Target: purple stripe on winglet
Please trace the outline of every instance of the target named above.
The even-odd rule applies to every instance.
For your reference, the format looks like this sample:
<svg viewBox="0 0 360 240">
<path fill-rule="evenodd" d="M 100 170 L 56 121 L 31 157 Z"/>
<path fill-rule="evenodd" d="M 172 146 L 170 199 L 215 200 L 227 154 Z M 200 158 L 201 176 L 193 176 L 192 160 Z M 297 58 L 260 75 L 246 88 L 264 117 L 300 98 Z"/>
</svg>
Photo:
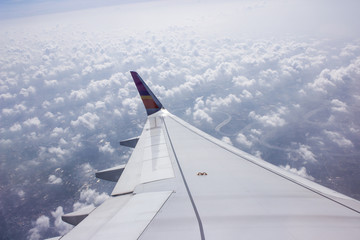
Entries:
<svg viewBox="0 0 360 240">
<path fill-rule="evenodd" d="M 131 74 L 140 96 L 142 100 L 148 115 L 150 115 L 158 111 L 162 108 L 163 108 L 162 104 L 160 102 L 152 92 L 146 84 L 138 74 L 137 72 L 131 71 Z"/>
</svg>

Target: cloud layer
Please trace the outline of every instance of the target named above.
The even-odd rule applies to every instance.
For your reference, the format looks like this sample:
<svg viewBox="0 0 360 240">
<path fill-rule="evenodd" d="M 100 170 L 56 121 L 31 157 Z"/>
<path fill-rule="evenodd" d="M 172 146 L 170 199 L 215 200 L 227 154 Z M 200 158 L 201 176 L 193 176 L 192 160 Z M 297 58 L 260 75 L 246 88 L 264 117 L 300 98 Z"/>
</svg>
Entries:
<svg viewBox="0 0 360 240">
<path fill-rule="evenodd" d="M 106 199 L 113 186 L 108 183 L 99 182 L 93 177 L 96 169 L 108 168 L 126 162 L 131 151 L 118 146 L 119 140 L 136 136 L 140 133 L 145 117 L 145 112 L 129 74 L 129 70 L 136 70 L 147 82 L 168 110 L 201 129 L 227 142 L 288 170 L 359 198 L 360 190 L 355 187 L 350 190 L 344 187 L 354 182 L 353 175 L 346 174 L 350 166 L 357 166 L 360 125 L 358 113 L 360 93 L 360 42 L 355 39 L 340 43 L 321 38 L 284 37 L 280 38 L 249 38 L 238 33 L 232 38 L 219 35 L 210 38 L 208 33 L 200 33 L 201 19 L 191 15 L 191 24 L 177 24 L 178 19 L 158 29 L 134 32 L 125 27 L 113 24 L 116 15 L 116 10 L 100 9 L 98 14 L 95 10 L 33 18 L 31 24 L 24 20 L 4 21 L 0 41 L 0 147 L 2 155 L 0 164 L 2 214 L 27 223 L 25 227 L 19 228 L 15 223 L 9 223 L 0 229 L 4 235 L 13 239 L 39 239 L 65 233 L 71 228 L 59 220 L 62 214 L 88 206 L 97 206 Z M 249 11 L 261 12 L 265 5 L 249 5 Z M 89 16 L 94 16 L 93 25 L 89 27 Z M 216 3 L 207 13 L 215 12 Z M 101 22 L 99 15 L 108 13 Z M 325 165 L 334 171 L 323 171 Z M 337 183 L 330 179 L 340 179 Z M 119 9 L 131 9 L 127 6 Z"/>
</svg>

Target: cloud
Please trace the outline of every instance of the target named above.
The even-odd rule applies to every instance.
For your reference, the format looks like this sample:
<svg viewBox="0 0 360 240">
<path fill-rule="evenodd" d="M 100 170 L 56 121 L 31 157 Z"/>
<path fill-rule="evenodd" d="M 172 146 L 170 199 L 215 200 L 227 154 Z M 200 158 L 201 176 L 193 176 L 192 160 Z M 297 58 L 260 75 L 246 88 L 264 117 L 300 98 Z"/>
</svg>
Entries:
<svg viewBox="0 0 360 240">
<path fill-rule="evenodd" d="M 16 94 L 4 93 L 5 94 L 0 94 L 0 99 L 2 99 L 7 100 L 12 99 L 16 97 Z"/>
<path fill-rule="evenodd" d="M 56 97 L 58 98 L 54 98 L 54 102 L 57 104 L 62 103 L 64 103 L 64 98 L 62 97 Z"/>
<path fill-rule="evenodd" d="M 49 147 L 48 150 L 49 153 L 52 154 L 56 155 L 59 158 L 63 159 L 65 156 L 66 155 L 67 155 L 71 152 L 67 149 L 63 149 L 60 147 Z"/>
<path fill-rule="evenodd" d="M 234 145 L 233 144 L 230 138 L 225 136 L 223 137 L 222 137 L 221 141 L 222 141 L 230 145 Z"/>
<path fill-rule="evenodd" d="M 114 153 L 115 149 L 110 145 L 110 142 L 103 142 L 102 145 L 101 145 L 98 147 L 100 152 L 106 153 L 110 153 L 110 154 Z"/>
<path fill-rule="evenodd" d="M 56 80 L 44 80 L 45 85 L 49 87 L 53 87 L 58 85 L 58 81 Z"/>
<path fill-rule="evenodd" d="M 346 103 L 343 102 L 337 99 L 332 99 L 334 100 L 331 100 L 332 107 L 332 111 L 343 112 L 349 112 L 347 111 L 347 107 Z"/>
<path fill-rule="evenodd" d="M 289 160 L 294 161 L 302 160 L 303 161 L 306 163 L 307 162 L 313 163 L 317 162 L 316 157 L 316 155 L 311 151 L 311 147 L 303 144 L 298 144 L 298 148 L 291 151 L 288 156 Z"/>
<path fill-rule="evenodd" d="M 83 126 L 89 129 L 90 130 L 94 130 L 97 123 L 99 122 L 100 118 L 94 113 L 93 113 L 88 112 L 78 117 L 77 120 L 73 121 L 71 121 L 71 125 L 76 127 L 81 126 Z"/>
<path fill-rule="evenodd" d="M 114 165 L 116 160 L 126 161 L 131 152 L 127 150 L 121 154 L 111 144 L 117 142 L 120 135 L 131 137 L 140 134 L 146 114 L 128 71 L 136 69 L 170 111 L 211 134 L 216 135 L 212 125 L 222 119 L 221 111 L 230 113 L 233 119 L 221 129 L 230 135 L 221 139 L 226 142 L 250 147 L 253 153 L 266 159 L 272 155 L 282 162 L 291 161 L 284 152 L 291 148 L 291 158 L 308 163 L 307 170 L 316 173 L 314 159 L 320 163 L 332 153 L 341 154 L 337 148 L 323 155 L 324 145 L 307 143 L 292 145 L 292 142 L 305 142 L 328 138 L 328 142 L 345 146 L 355 145 L 359 124 L 351 110 L 356 109 L 360 61 L 357 41 L 330 43 L 326 40 L 313 39 L 307 40 L 288 37 L 282 39 L 246 38 L 240 36 L 237 28 L 226 26 L 232 37 L 227 38 L 213 29 L 226 29 L 215 27 L 220 23 L 217 18 L 210 27 L 205 25 L 204 11 L 192 10 L 195 18 L 186 18 L 179 12 L 179 19 L 189 19 L 187 26 L 174 24 L 158 32 L 139 23 L 140 28 L 128 27 L 131 33 L 115 31 L 111 25 L 102 23 L 119 17 L 128 23 L 123 14 L 118 14 L 119 8 L 109 8 L 112 14 L 104 14 L 103 9 L 67 15 L 68 19 L 57 18 L 55 22 L 62 23 L 55 26 L 53 16 L 44 16 L 32 23 L 32 28 L 22 28 L 23 20 L 4 22 L 0 32 L 5 32 L 0 57 L 1 147 L 5 149 L 3 175 L 7 181 L 2 181 L 1 187 L 18 189 L 12 185 L 17 184 L 4 173 L 4 169 L 16 172 L 15 168 L 27 161 L 29 167 L 22 171 L 29 181 L 26 187 L 36 189 L 35 201 L 60 187 L 54 183 L 72 183 L 74 188 L 90 188 L 97 192 L 102 185 L 94 182 L 94 167 L 101 167 L 94 159 L 93 151 L 98 152 L 108 159 L 103 164 Z M 34 198 L 25 193 L 24 200 L 13 205 L 35 208 L 36 212 L 43 212 L 44 205 L 33 206 Z M 64 193 L 58 200 L 64 203 L 64 209 L 70 209 L 74 195 Z M 76 206 L 96 204 L 95 197 L 79 201 Z M 22 214 L 25 224 L 37 218 L 26 212 L 15 213 Z M 37 178 L 44 174 L 47 185 L 39 190 Z M 68 173 L 46 173 L 46 169 L 58 168 L 67 169 Z M 328 110 L 337 120 L 326 122 Z M 268 148 L 262 145 L 263 140 L 271 140 L 273 145 Z M 352 123 L 350 131 L 343 129 L 343 122 Z M 346 148 L 352 156 L 356 156 L 355 148 Z M 0 201 L 9 201 L 9 196 L 1 194 Z M 234 12 L 232 22 L 243 15 Z M 324 132 L 324 125 L 336 135 Z M 253 7 L 251 11 L 258 11 L 264 7 Z M 258 26 L 252 26 L 254 32 L 260 32 Z M 199 22 L 203 24 L 201 29 L 196 27 Z M 99 143 L 100 134 L 105 140 Z M 130 17 L 134 11 L 125 12 Z M 18 28 L 25 29 L 20 35 Z M 218 9 L 214 8 L 213 13 L 218 14 Z M 206 30 L 210 35 L 202 35 Z M 78 176 L 77 181 L 73 181 L 74 176 Z M 26 229 L 34 227 L 27 224 Z M 282 148 L 270 148 L 276 145 Z M 322 111 L 321 106 L 328 106 Z M 20 201 L 17 193 L 15 198 Z"/>
<path fill-rule="evenodd" d="M 279 73 L 275 70 L 271 69 L 267 69 L 260 72 L 259 77 L 259 83 L 261 86 L 265 86 L 269 87 L 275 83 L 280 81 Z"/>
<path fill-rule="evenodd" d="M 58 137 L 62 135 L 67 132 L 67 129 L 64 130 L 63 128 L 59 127 L 55 127 L 52 132 L 50 136 L 53 137 Z"/>
<path fill-rule="evenodd" d="M 9 130 L 13 132 L 16 132 L 21 130 L 22 128 L 20 124 L 19 123 L 15 123 L 15 124 L 11 126 Z"/>
<path fill-rule="evenodd" d="M 237 76 L 233 77 L 232 81 L 236 86 L 243 87 L 249 87 L 255 84 L 256 83 L 255 79 L 251 79 L 251 80 L 244 76 Z"/>
<path fill-rule="evenodd" d="M 235 95 L 233 94 L 229 94 L 228 96 L 224 97 L 216 97 L 212 96 L 207 98 L 205 102 L 204 102 L 202 98 L 198 98 L 194 107 L 194 109 L 201 109 L 208 110 L 209 107 L 210 109 L 210 111 L 213 112 L 217 111 L 230 106 L 234 104 L 232 103 L 240 103 L 241 101 L 241 99 Z M 205 107 L 206 105 L 206 109 Z"/>
<path fill-rule="evenodd" d="M 62 184 L 62 179 L 59 177 L 54 176 L 56 175 L 50 175 L 48 179 L 48 183 L 51 184 Z"/>
<path fill-rule="evenodd" d="M 51 216 L 52 215 L 54 219 L 54 223 L 55 229 L 60 235 L 63 235 L 70 231 L 73 227 L 73 226 L 62 221 L 61 217 L 64 215 L 63 208 L 64 207 L 58 206 L 56 210 L 51 212 Z"/>
<path fill-rule="evenodd" d="M 358 57 L 348 65 L 339 67 L 334 69 L 325 68 L 313 82 L 306 85 L 312 90 L 324 93 L 328 93 L 328 90 L 333 89 L 339 88 L 341 86 L 345 83 L 349 84 L 353 83 L 350 81 L 356 81 L 360 76 L 360 70 L 359 72 L 360 64 L 360 58 Z"/>
<path fill-rule="evenodd" d="M 205 111 L 201 109 L 198 109 L 193 112 L 193 119 L 196 121 L 204 121 L 211 124 L 213 121 L 213 120 Z"/>
<path fill-rule="evenodd" d="M 37 118 L 39 117 L 32 117 L 34 118 L 30 118 L 23 122 L 24 125 L 28 127 L 33 127 L 31 126 L 40 127 L 41 123 L 39 119 Z"/>
<path fill-rule="evenodd" d="M 247 138 L 244 134 L 240 133 L 239 133 L 236 138 L 236 141 L 242 145 L 248 147 L 249 149 L 252 145 L 252 142 L 249 140 Z"/>
<path fill-rule="evenodd" d="M 38 217 L 34 225 L 36 225 L 31 229 L 29 231 L 29 239 L 32 240 L 37 240 L 42 239 L 41 237 L 41 233 L 46 231 L 50 226 L 50 221 L 49 217 L 42 215 L 39 217 Z"/>
<path fill-rule="evenodd" d="M 253 98 L 253 97 L 252 93 L 248 91 L 245 89 L 242 91 L 242 95 L 240 95 L 244 98 L 249 99 Z"/>
<path fill-rule="evenodd" d="M 76 211 L 90 206 L 94 206 L 97 207 L 107 199 L 109 198 L 109 195 L 105 193 L 101 193 L 101 194 L 93 189 L 86 189 L 81 191 L 79 201 L 75 202 L 73 206 L 73 210 Z"/>
<path fill-rule="evenodd" d="M 207 111 L 211 111 L 206 107 L 205 102 L 203 99 L 203 97 L 198 97 L 195 101 L 195 103 L 193 109 L 193 113 L 192 113 L 194 121 L 204 121 L 211 124 L 213 121 L 213 120 L 209 115 L 207 112 Z"/>
<path fill-rule="evenodd" d="M 25 192 L 21 189 L 17 191 L 18 196 L 23 199 L 25 196 Z"/>
<path fill-rule="evenodd" d="M 290 172 L 307 179 L 314 181 L 315 179 L 314 177 L 310 176 L 307 172 L 306 168 L 305 167 L 301 167 L 298 171 L 296 168 L 291 168 L 290 165 L 287 164 L 286 166 L 280 166 L 281 168 L 286 170 L 286 171 Z"/>
<path fill-rule="evenodd" d="M 264 125 L 264 126 L 279 127 L 284 126 L 286 123 L 286 121 L 282 118 L 281 117 L 282 114 L 279 112 L 273 112 L 269 114 L 265 115 L 262 116 L 257 114 L 253 111 L 252 110 L 249 114 L 249 117 L 258 121 Z"/>
<path fill-rule="evenodd" d="M 141 101 L 137 98 L 139 97 L 134 97 L 136 98 L 127 98 L 122 101 L 122 104 L 125 109 L 128 113 L 128 114 L 132 115 L 136 115 L 137 113 L 138 106 L 140 102 Z"/>
<path fill-rule="evenodd" d="M 311 147 L 306 145 L 300 144 L 299 149 L 296 150 L 297 153 L 306 161 L 313 162 L 315 162 L 318 161 L 314 158 L 316 157 L 315 154 L 314 154 L 310 151 Z"/>
<path fill-rule="evenodd" d="M 27 88 L 22 88 L 19 93 L 19 94 L 25 96 L 23 97 L 27 97 L 31 94 L 34 94 L 36 91 L 36 89 L 32 86 L 31 86 Z"/>
<path fill-rule="evenodd" d="M 354 146 L 352 142 L 351 141 L 347 139 L 339 133 L 331 131 L 325 130 L 324 131 L 324 132 L 328 138 L 339 146 L 339 147 L 350 148 Z"/>
<path fill-rule="evenodd" d="M 70 98 L 75 98 L 77 100 L 81 100 L 86 99 L 88 95 L 85 89 L 82 89 L 78 90 L 72 90 L 70 94 Z"/>
<path fill-rule="evenodd" d="M 250 132 L 256 135 L 261 135 L 262 133 L 262 131 L 258 129 L 253 129 L 249 130 L 252 131 Z"/>
</svg>

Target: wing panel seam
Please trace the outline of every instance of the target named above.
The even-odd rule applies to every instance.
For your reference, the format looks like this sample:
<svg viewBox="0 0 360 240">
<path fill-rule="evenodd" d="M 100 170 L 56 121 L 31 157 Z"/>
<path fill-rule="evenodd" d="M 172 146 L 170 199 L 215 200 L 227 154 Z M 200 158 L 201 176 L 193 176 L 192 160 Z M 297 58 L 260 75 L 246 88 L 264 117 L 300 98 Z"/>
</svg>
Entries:
<svg viewBox="0 0 360 240">
<path fill-rule="evenodd" d="M 179 162 L 173 145 L 170 137 L 166 123 L 163 117 L 163 122 L 165 127 L 166 133 L 168 137 L 171 147 L 172 150 L 181 175 L 183 181 L 188 194 L 190 200 L 194 211 L 198 222 L 200 233 L 201 239 L 204 240 L 205 240 L 205 236 L 203 227 L 201 219 L 195 203 L 192 196 L 191 192 L 187 183 L 183 172 Z"/>
</svg>

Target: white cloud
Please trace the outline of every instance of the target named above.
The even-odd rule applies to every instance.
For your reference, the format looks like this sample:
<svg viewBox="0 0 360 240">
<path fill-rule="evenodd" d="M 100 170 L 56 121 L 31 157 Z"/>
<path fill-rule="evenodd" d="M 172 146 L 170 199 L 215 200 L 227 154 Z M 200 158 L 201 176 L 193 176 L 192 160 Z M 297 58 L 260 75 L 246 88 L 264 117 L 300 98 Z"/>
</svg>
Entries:
<svg viewBox="0 0 360 240">
<path fill-rule="evenodd" d="M 62 159 L 66 156 L 64 155 L 68 155 L 70 153 L 69 150 L 65 149 L 63 149 L 60 147 L 49 147 L 48 150 L 48 152 L 55 155 L 59 158 L 63 158 Z"/>
<path fill-rule="evenodd" d="M 258 135 L 261 135 L 262 133 L 262 131 L 258 129 L 251 129 L 251 133 Z"/>
<path fill-rule="evenodd" d="M 73 226 L 62 221 L 61 217 L 64 215 L 63 209 L 60 205 L 56 210 L 51 212 L 52 217 L 53 215 L 54 220 L 55 230 L 61 235 L 63 235 L 70 231 L 73 227 Z"/>
<path fill-rule="evenodd" d="M 330 140 L 337 144 L 340 147 L 349 148 L 354 146 L 352 142 L 351 141 L 347 139 L 339 133 L 331 131 L 324 130 L 324 132 Z"/>
<path fill-rule="evenodd" d="M 127 98 L 122 101 L 122 105 L 124 106 L 125 110 L 126 111 L 131 115 L 135 115 L 137 114 L 137 110 L 139 102 L 140 101 L 138 97 L 134 97 L 136 98 Z"/>
<path fill-rule="evenodd" d="M 110 153 L 110 154 L 114 153 L 115 149 L 110 145 L 110 142 L 104 142 L 103 145 L 101 145 L 98 147 L 100 152 L 106 153 Z"/>
<path fill-rule="evenodd" d="M 45 100 L 42 104 L 42 107 L 46 109 L 47 108 L 51 106 L 51 103 L 49 101 Z"/>
<path fill-rule="evenodd" d="M 13 109 L 9 108 L 5 108 L 3 109 L 2 110 L 2 114 L 7 115 L 12 115 L 16 113 L 17 112 Z"/>
<path fill-rule="evenodd" d="M 4 93 L 5 94 L 0 94 L 0 99 L 9 100 L 7 99 L 12 99 L 16 97 L 16 94 Z"/>
<path fill-rule="evenodd" d="M 287 171 L 308 179 L 314 181 L 315 179 L 314 177 L 310 176 L 307 172 L 306 168 L 305 167 L 301 167 L 298 171 L 296 168 L 291 168 L 290 165 L 285 165 L 287 166 L 280 166 L 281 168 L 286 170 Z"/>
<path fill-rule="evenodd" d="M 212 124 L 213 120 L 209 115 L 209 114 L 206 112 L 210 110 L 205 106 L 205 102 L 203 99 L 203 97 L 200 97 L 195 100 L 194 109 L 192 114 L 195 121 L 205 121 Z"/>
<path fill-rule="evenodd" d="M 54 176 L 56 175 L 50 175 L 48 179 L 48 183 L 51 184 L 62 184 L 62 179 L 59 177 Z"/>
<path fill-rule="evenodd" d="M 110 198 L 108 197 L 110 196 L 105 193 L 101 193 L 101 194 L 93 189 L 85 189 L 87 190 L 82 190 L 80 194 L 80 198 L 79 201 L 75 202 L 73 206 L 73 210 L 75 211 L 91 206 L 98 206 L 102 203 L 107 199 Z"/>
<path fill-rule="evenodd" d="M 25 196 L 25 192 L 21 189 L 17 191 L 17 193 L 20 198 L 24 198 Z"/>
<path fill-rule="evenodd" d="M 334 87 L 336 85 L 326 77 L 327 72 L 330 70 L 326 69 L 322 71 L 319 77 L 315 79 L 313 83 L 309 83 L 307 86 L 313 90 L 316 91 L 324 93 L 327 93 L 327 87 L 332 86 L 330 87 Z"/>
<path fill-rule="evenodd" d="M 253 111 L 252 110 L 249 114 L 249 117 L 254 119 L 258 121 L 264 125 L 264 126 L 279 127 L 284 126 L 286 123 L 286 121 L 282 118 L 281 117 L 282 114 L 278 112 L 278 113 L 273 112 L 267 115 L 263 115 L 263 116 L 257 114 Z"/>
<path fill-rule="evenodd" d="M 248 91 L 246 89 L 242 91 L 242 97 L 245 98 L 249 99 L 253 98 L 253 97 L 252 93 Z"/>
<path fill-rule="evenodd" d="M 41 233 L 47 230 L 50 226 L 50 219 L 46 216 L 42 215 L 36 220 L 35 225 L 32 229 L 29 230 L 29 239 L 32 240 L 37 240 L 42 239 L 41 237 Z"/>
<path fill-rule="evenodd" d="M 261 71 L 259 75 L 260 79 L 259 80 L 259 84 L 262 86 L 266 86 L 270 87 L 273 83 L 278 82 L 279 82 L 280 79 L 279 74 L 276 70 L 270 69 L 265 70 Z"/>
<path fill-rule="evenodd" d="M 32 86 L 31 86 L 27 88 L 23 88 L 21 89 L 19 94 L 25 96 L 23 97 L 27 97 L 31 94 L 34 94 L 36 91 L 36 89 Z"/>
<path fill-rule="evenodd" d="M 67 128 L 65 131 L 64 129 L 59 127 L 55 127 L 52 132 L 50 136 L 53 137 L 57 137 L 62 135 L 66 132 Z"/>
<path fill-rule="evenodd" d="M 315 154 L 312 153 L 311 150 L 310 146 L 305 145 L 301 144 L 300 144 L 299 148 L 296 150 L 294 151 L 301 156 L 301 158 L 305 160 L 306 161 L 312 162 L 316 162 L 317 161 L 315 157 L 316 157 Z"/>
<path fill-rule="evenodd" d="M 23 122 L 24 125 L 29 127 L 33 126 L 40 127 L 41 123 L 39 119 L 37 118 L 39 117 L 32 117 L 34 118 L 30 118 Z"/>
<path fill-rule="evenodd" d="M 330 108 L 334 111 L 341 112 L 347 112 L 347 104 L 337 99 L 333 99 L 332 101 L 331 99 L 332 108 Z"/>
<path fill-rule="evenodd" d="M 71 121 L 71 125 L 77 127 L 79 126 L 83 126 L 91 130 L 94 130 L 97 123 L 99 122 L 100 118 L 94 113 L 86 112 L 88 113 L 83 114 L 83 115 L 78 117 L 77 120 L 73 121 Z"/>
<path fill-rule="evenodd" d="M 59 104 L 60 103 L 64 103 L 64 98 L 62 97 L 56 97 L 58 98 L 54 98 L 55 103 Z"/>
<path fill-rule="evenodd" d="M 249 87 L 255 84 L 256 83 L 255 79 L 251 79 L 251 80 L 244 76 L 234 76 L 232 82 L 233 80 L 233 82 L 236 86 L 245 87 Z"/>
<path fill-rule="evenodd" d="M 213 120 L 205 111 L 201 109 L 198 109 L 193 112 L 193 119 L 197 121 L 205 121 L 212 124 Z"/>
<path fill-rule="evenodd" d="M 87 96 L 87 93 L 85 89 L 82 89 L 78 90 L 72 90 L 70 94 L 70 98 L 75 98 L 77 100 L 81 100 L 87 98 L 88 94 Z"/>
<path fill-rule="evenodd" d="M 56 80 L 44 80 L 45 85 L 48 86 L 52 86 L 50 87 L 57 86 L 58 85 L 58 81 Z"/>
<path fill-rule="evenodd" d="M 99 101 L 98 100 L 95 104 L 95 108 L 98 109 L 102 109 L 100 108 L 106 109 L 105 102 Z"/>
<path fill-rule="evenodd" d="M 81 170 L 83 175 L 87 178 L 88 178 L 93 175 L 94 175 L 95 171 L 95 169 L 89 164 L 91 163 L 85 163 L 81 165 Z"/>
<path fill-rule="evenodd" d="M 221 141 L 222 141 L 230 145 L 234 145 L 233 144 L 230 138 L 225 136 L 223 137 L 222 137 Z"/>
<path fill-rule="evenodd" d="M 247 138 L 244 134 L 240 133 L 239 133 L 236 138 L 236 141 L 242 145 L 248 147 L 249 149 L 252 145 L 252 142 L 249 140 Z"/>
<path fill-rule="evenodd" d="M 353 56 L 357 54 L 355 53 L 359 53 L 360 47 L 359 45 L 351 44 L 347 44 L 341 51 L 340 56 L 344 57 Z"/>
<path fill-rule="evenodd" d="M 241 99 L 237 97 L 237 96 L 233 94 L 229 94 L 229 95 L 223 98 L 224 97 L 214 97 L 214 96 L 207 98 L 205 102 L 204 102 L 202 98 L 198 98 L 194 107 L 194 109 L 204 109 L 206 112 L 210 107 L 210 111 L 213 112 L 223 108 L 224 107 L 228 107 L 232 105 L 234 103 L 240 103 L 241 101 Z"/>
<path fill-rule="evenodd" d="M 16 123 L 10 127 L 10 131 L 14 132 L 19 131 L 22 129 L 21 125 L 18 123 Z"/>
</svg>

